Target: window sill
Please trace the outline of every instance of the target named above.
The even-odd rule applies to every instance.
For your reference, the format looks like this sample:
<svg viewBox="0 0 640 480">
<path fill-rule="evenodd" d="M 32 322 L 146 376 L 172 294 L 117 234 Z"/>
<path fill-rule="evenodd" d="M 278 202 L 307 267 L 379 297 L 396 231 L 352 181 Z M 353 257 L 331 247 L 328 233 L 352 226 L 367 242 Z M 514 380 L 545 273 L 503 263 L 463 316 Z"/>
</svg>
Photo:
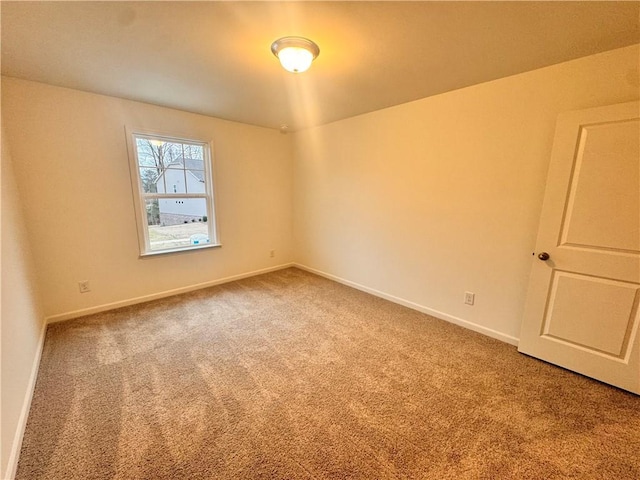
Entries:
<svg viewBox="0 0 640 480">
<path fill-rule="evenodd" d="M 162 250 L 158 251 L 141 253 L 138 258 L 144 258 L 155 257 L 161 255 L 176 254 L 180 254 L 200 250 L 214 248 L 218 248 L 222 246 L 222 244 L 207 244 L 203 245 L 167 250 Z"/>
</svg>

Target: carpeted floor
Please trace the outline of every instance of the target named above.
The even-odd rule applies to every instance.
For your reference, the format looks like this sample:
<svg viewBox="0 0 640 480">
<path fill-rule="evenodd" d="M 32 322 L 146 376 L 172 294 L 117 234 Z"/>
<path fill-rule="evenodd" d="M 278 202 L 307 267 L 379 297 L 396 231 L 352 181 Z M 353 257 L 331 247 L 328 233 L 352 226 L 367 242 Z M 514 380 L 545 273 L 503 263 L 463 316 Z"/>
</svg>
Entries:
<svg viewBox="0 0 640 480">
<path fill-rule="evenodd" d="M 397 478 L 434 479 L 640 479 L 640 397 L 519 354 L 514 347 L 294 268 L 187 294 L 49 326 L 17 475 L 17 479 L 326 479 L 393 479 Z"/>
</svg>

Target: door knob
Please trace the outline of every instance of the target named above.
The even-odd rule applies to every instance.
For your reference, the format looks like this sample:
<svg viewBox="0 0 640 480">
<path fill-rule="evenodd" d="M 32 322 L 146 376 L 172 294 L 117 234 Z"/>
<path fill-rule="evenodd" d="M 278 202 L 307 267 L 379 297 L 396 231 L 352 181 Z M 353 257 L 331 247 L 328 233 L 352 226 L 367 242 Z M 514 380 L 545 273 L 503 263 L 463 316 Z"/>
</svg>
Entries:
<svg viewBox="0 0 640 480">
<path fill-rule="evenodd" d="M 543 261 L 549 260 L 550 256 L 547 252 L 540 252 L 542 253 L 538 254 L 538 258 Z"/>
</svg>

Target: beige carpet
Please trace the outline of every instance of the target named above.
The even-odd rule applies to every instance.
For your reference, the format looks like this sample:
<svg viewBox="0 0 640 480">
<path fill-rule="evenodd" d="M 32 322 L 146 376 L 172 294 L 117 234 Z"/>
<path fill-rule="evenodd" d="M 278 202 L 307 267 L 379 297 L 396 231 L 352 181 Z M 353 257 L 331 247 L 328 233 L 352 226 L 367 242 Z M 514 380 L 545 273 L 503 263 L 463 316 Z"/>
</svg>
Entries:
<svg viewBox="0 0 640 480">
<path fill-rule="evenodd" d="M 428 479 L 640 479 L 640 398 L 581 376 L 519 354 L 514 347 L 296 269 L 288 269 L 184 295 L 53 325 L 49 328 L 18 470 L 18 479 L 348 479 L 419 478 Z"/>
</svg>

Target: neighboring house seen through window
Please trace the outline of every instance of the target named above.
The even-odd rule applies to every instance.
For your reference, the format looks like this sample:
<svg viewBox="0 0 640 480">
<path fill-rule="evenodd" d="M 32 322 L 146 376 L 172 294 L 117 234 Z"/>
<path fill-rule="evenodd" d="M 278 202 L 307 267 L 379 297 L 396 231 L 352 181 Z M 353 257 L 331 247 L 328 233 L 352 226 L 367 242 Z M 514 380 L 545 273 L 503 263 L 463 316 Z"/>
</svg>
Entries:
<svg viewBox="0 0 640 480">
<path fill-rule="evenodd" d="M 211 151 L 209 142 L 145 133 L 129 132 L 131 172 L 136 208 L 141 255 L 161 253 L 214 246 L 218 245 L 215 221 Z"/>
</svg>

